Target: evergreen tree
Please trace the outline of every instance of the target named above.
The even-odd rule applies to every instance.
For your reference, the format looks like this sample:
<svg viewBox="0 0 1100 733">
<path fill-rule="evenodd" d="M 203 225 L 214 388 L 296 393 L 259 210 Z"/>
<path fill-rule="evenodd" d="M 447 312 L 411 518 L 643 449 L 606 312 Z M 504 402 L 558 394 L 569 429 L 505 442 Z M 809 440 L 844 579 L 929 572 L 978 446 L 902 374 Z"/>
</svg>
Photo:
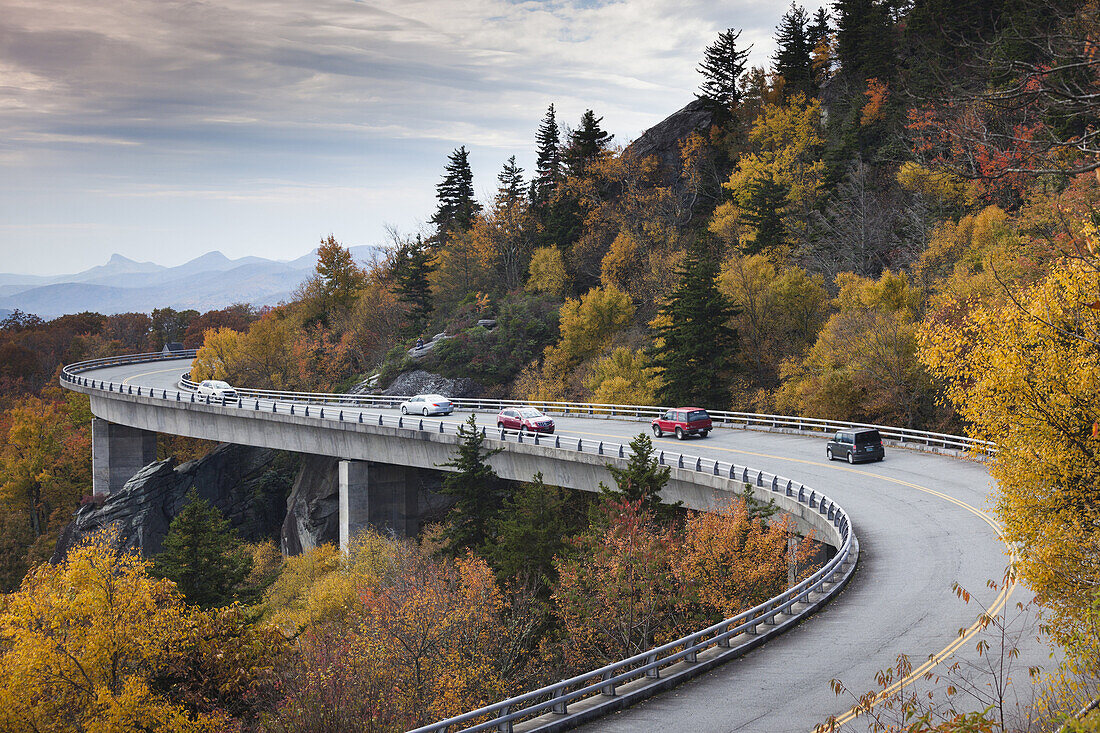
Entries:
<svg viewBox="0 0 1100 733">
<path fill-rule="evenodd" d="M 671 504 L 662 504 L 660 493 L 669 481 L 671 470 L 669 466 L 661 466 L 654 454 L 653 443 L 647 434 L 641 433 L 631 441 L 627 467 L 623 469 L 608 464 L 607 468 L 615 481 L 616 488 L 612 489 L 600 483 L 601 495 L 616 501 L 640 502 L 642 510 L 651 512 L 656 516 L 668 516 L 674 508 L 681 506 L 682 502 Z"/>
<path fill-rule="evenodd" d="M 172 521 L 163 544 L 163 551 L 154 560 L 153 573 L 173 581 L 189 603 L 209 608 L 227 605 L 233 601 L 237 589 L 250 573 L 252 560 L 219 510 L 200 498 L 193 487 L 187 494 L 188 503 Z"/>
<path fill-rule="evenodd" d="M 756 254 L 766 250 L 780 247 L 786 242 L 787 234 L 783 219 L 788 191 L 787 187 L 768 178 L 754 180 L 749 186 L 747 199 L 742 208 L 742 219 L 754 229 L 754 235 L 751 241 L 741 243 L 741 251 L 746 254 Z"/>
<path fill-rule="evenodd" d="M 888 6 L 879 0 L 835 0 L 837 49 L 837 54 L 842 74 L 861 83 L 870 77 L 883 81 L 893 80 L 896 64 L 894 35 Z"/>
<path fill-rule="evenodd" d="M 816 48 L 827 40 L 831 30 L 829 14 L 825 7 L 819 7 L 815 12 L 811 22 L 807 29 L 807 35 L 812 48 Z"/>
<path fill-rule="evenodd" d="M 660 404 L 680 406 L 698 406 L 726 410 L 730 398 L 728 381 L 733 363 L 733 354 L 737 346 L 737 333 L 726 324 L 736 311 L 717 288 L 718 269 L 716 259 L 702 242 L 697 242 L 688 251 L 679 272 L 679 283 L 667 302 L 661 307 L 655 334 L 662 345 L 653 354 L 654 363 L 661 371 L 663 383 L 658 393 Z"/>
<path fill-rule="evenodd" d="M 466 149 L 463 145 L 449 156 L 442 182 L 437 185 L 438 210 L 430 221 L 438 227 L 438 234 L 443 237 L 452 232 L 468 230 L 472 226 L 474 219 L 481 209 L 475 198 L 473 186 L 473 176 Z"/>
<path fill-rule="evenodd" d="M 809 100 L 817 95 L 812 55 L 815 44 L 810 34 L 810 20 L 804 9 L 792 3 L 790 8 L 782 17 L 776 31 L 776 40 L 777 50 L 773 58 L 775 73 L 784 79 L 783 94 L 785 99 L 797 93 L 803 93 Z"/>
<path fill-rule="evenodd" d="M 415 240 L 405 240 L 396 251 L 394 271 L 399 298 L 409 306 L 409 317 L 403 333 L 404 338 L 414 338 L 425 333 L 433 308 L 433 300 L 429 279 L 432 257 L 430 250 L 418 234 Z"/>
<path fill-rule="evenodd" d="M 832 74 L 832 59 L 831 54 L 826 54 L 825 44 L 829 43 L 829 37 L 831 33 L 830 18 L 827 10 L 823 7 L 819 7 L 813 17 L 812 21 L 807 29 L 807 35 L 811 46 L 813 79 L 816 86 L 819 90 L 822 85 Z"/>
<path fill-rule="evenodd" d="M 478 428 L 475 415 L 471 415 L 467 423 L 459 428 L 460 443 L 453 459 L 439 467 L 455 468 L 444 476 L 441 493 L 455 498 L 455 503 L 448 516 L 444 529 L 445 544 L 442 551 L 449 556 L 456 557 L 467 550 L 484 551 L 490 539 L 492 526 L 499 515 L 506 495 L 503 484 L 485 460 L 503 450 L 499 448 L 490 450 L 484 447 L 485 437 Z"/>
<path fill-rule="evenodd" d="M 514 154 L 508 159 L 498 177 L 499 184 L 497 197 L 499 201 L 509 206 L 519 201 L 525 194 L 523 176 L 524 169 L 517 166 Z"/>
<path fill-rule="evenodd" d="M 741 97 L 739 82 L 746 69 L 746 61 L 752 46 L 742 50 L 737 49 L 737 42 L 742 31 L 731 28 L 720 34 L 717 40 L 705 49 L 704 58 L 697 70 L 705 77 L 697 97 L 708 102 L 717 109 L 728 114 L 739 105 Z"/>
<path fill-rule="evenodd" d="M 557 579 L 553 561 L 565 549 L 565 539 L 570 533 L 566 510 L 567 497 L 561 488 L 545 485 L 541 472 L 535 475 L 530 483 L 525 483 L 514 496 L 505 501 L 504 508 L 495 527 L 495 540 L 490 553 L 498 578 L 504 583 L 510 580 L 534 581 L 541 595 L 545 595 Z"/>
<path fill-rule="evenodd" d="M 541 216 L 562 178 L 560 131 L 556 121 L 554 104 L 551 104 L 536 134 L 536 149 L 537 157 L 535 178 L 531 183 L 531 202 L 537 213 Z"/>
<path fill-rule="evenodd" d="M 566 147 L 563 154 L 563 159 L 566 173 L 571 176 L 579 177 L 584 176 L 590 163 L 598 159 L 603 152 L 609 147 L 613 136 L 599 126 L 603 118 L 597 118 L 592 110 L 586 110 L 582 116 L 579 127 L 569 133 Z"/>
</svg>

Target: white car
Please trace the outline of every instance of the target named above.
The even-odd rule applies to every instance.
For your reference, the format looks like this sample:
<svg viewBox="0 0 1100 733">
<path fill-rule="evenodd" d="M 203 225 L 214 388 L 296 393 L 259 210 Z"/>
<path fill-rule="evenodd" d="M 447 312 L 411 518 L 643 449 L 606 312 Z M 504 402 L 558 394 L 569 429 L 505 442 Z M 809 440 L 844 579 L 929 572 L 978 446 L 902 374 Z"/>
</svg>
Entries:
<svg viewBox="0 0 1100 733">
<path fill-rule="evenodd" d="M 218 399 L 224 402 L 228 400 L 238 400 L 238 395 L 234 388 L 226 382 L 219 380 L 204 380 L 197 385 L 196 392 L 199 396 L 209 396 L 213 399 Z"/>
<path fill-rule="evenodd" d="M 455 409 L 449 398 L 436 394 L 424 394 L 411 397 L 400 405 L 401 414 L 420 414 L 425 416 L 433 414 L 451 415 Z"/>
</svg>

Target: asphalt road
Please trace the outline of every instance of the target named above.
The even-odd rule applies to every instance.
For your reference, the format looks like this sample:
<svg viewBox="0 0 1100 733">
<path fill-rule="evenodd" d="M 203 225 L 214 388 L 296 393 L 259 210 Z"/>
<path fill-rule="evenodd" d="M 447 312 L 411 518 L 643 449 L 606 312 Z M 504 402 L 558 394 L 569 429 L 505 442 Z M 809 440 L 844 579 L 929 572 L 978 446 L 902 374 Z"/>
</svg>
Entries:
<svg viewBox="0 0 1100 733">
<path fill-rule="evenodd" d="M 1009 558 L 988 512 L 992 485 L 988 471 L 980 463 L 889 447 L 884 462 L 852 466 L 825 460 L 825 439 L 719 428 L 704 439 L 654 439 L 662 449 L 731 461 L 794 478 L 828 495 L 848 510 L 861 547 L 859 570 L 847 588 L 825 609 L 794 630 L 735 661 L 661 695 L 581 729 L 593 731 L 759 731 L 763 733 L 806 732 L 831 714 L 842 715 L 854 700 L 834 695 L 829 682 L 836 677 L 858 693 L 874 689 L 876 672 L 892 665 L 899 654 L 908 654 L 917 668 L 931 656 L 952 652 L 948 661 L 931 669 L 943 673 L 952 662 L 961 661 L 964 667 L 984 664 L 973 651 L 977 638 L 960 639 L 959 630 L 971 628 L 979 611 L 1030 599 L 1027 589 L 1019 585 L 1011 594 L 987 587 L 987 580 L 1001 581 Z M 649 423 L 622 420 L 555 417 L 558 434 L 627 442 Z M 84 375 L 137 385 L 173 389 L 185 362 L 113 367 Z M 1045 645 L 1024 639 L 1015 677 L 1023 682 L 1028 664 L 1051 665 Z M 956 582 L 972 593 L 969 605 L 959 599 L 952 588 Z M 478 420 L 495 426 L 495 414 L 481 413 Z M 469 413 L 457 412 L 447 420 L 465 420 Z M 977 698 L 969 708 L 985 708 Z M 864 729 L 856 722 L 844 730 Z"/>
</svg>

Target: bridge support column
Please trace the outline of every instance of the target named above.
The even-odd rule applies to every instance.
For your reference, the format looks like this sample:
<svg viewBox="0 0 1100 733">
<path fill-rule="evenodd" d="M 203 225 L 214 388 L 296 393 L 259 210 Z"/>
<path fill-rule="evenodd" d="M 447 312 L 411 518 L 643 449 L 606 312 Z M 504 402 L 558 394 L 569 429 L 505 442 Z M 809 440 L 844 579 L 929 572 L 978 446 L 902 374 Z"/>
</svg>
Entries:
<svg viewBox="0 0 1100 733">
<path fill-rule="evenodd" d="M 100 418 L 92 418 L 92 453 L 93 497 L 106 497 L 118 492 L 140 469 L 156 460 L 156 432 L 116 424 Z"/>
<path fill-rule="evenodd" d="M 415 471 L 402 466 L 354 460 L 342 460 L 339 464 L 339 536 L 341 549 L 347 551 L 350 539 L 359 531 L 368 526 L 380 531 L 391 531 L 400 537 L 415 536 L 419 529 L 418 488 Z"/>
</svg>

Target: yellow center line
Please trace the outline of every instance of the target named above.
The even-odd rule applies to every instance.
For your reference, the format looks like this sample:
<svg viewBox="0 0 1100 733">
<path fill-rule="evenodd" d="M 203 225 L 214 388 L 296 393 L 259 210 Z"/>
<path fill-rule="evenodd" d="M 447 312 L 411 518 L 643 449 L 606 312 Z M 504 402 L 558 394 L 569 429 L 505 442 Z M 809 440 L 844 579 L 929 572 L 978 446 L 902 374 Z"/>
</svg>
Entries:
<svg viewBox="0 0 1100 733">
<path fill-rule="evenodd" d="M 170 369 L 164 369 L 145 372 L 127 377 L 122 381 L 122 384 L 129 384 L 131 380 L 147 376 L 178 371 L 178 366 Z"/>
</svg>

